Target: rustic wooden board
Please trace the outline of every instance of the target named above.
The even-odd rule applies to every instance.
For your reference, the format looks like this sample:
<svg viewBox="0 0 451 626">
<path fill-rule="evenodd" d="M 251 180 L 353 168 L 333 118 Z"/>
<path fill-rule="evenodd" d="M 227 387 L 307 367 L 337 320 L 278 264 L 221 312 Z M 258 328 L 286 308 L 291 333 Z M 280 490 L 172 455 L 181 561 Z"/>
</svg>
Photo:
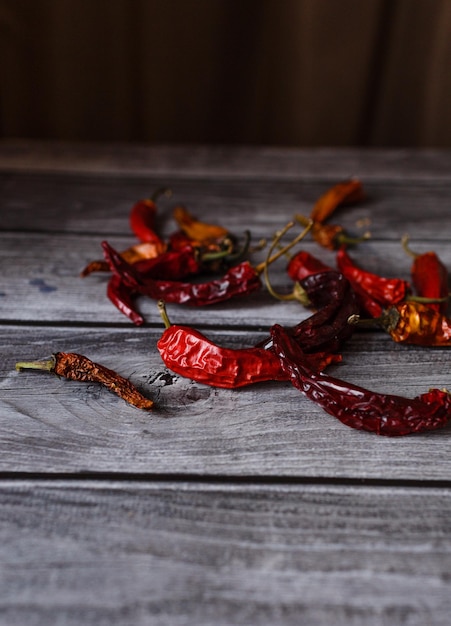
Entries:
<svg viewBox="0 0 451 626">
<path fill-rule="evenodd" d="M 148 329 L 7 326 L 2 329 L 3 358 L 0 387 L 0 472 L 113 472 L 174 475 L 259 476 L 382 478 L 393 480 L 451 480 L 451 428 L 415 436 L 390 439 L 350 429 L 328 415 L 287 383 L 266 383 L 239 390 L 217 389 L 185 379 L 166 370 L 155 346 L 160 332 Z M 329 370 L 342 378 L 381 392 L 394 393 L 413 397 L 433 386 L 441 388 L 449 384 L 450 353 L 446 350 L 431 350 L 394 346 L 387 336 L 376 333 L 364 333 L 356 336 L 346 347 L 343 363 Z M 152 413 L 136 410 L 100 386 L 63 380 L 41 372 L 15 372 L 15 361 L 45 358 L 59 350 L 80 352 L 128 377 L 157 404 Z M 232 347 L 252 345 L 264 337 L 263 333 L 211 331 L 207 334 L 218 343 Z"/>
<path fill-rule="evenodd" d="M 2 506 L 0 516 L 0 611 L 2 623 L 11 626 L 30 624 L 36 626 L 93 624 L 105 626 L 184 625 L 317 625 L 402 626 L 444 626 L 449 623 L 451 550 L 451 489 L 436 489 L 319 485 L 287 485 L 158 483 L 151 485 L 136 483 L 6 481 L 0 485 Z"/>
</svg>

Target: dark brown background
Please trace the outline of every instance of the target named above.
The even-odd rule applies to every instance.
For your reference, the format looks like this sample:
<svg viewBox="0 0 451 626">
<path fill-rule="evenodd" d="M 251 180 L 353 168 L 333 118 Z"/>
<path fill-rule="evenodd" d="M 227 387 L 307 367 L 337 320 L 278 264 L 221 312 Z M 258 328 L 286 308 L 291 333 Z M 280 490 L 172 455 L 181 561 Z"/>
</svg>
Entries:
<svg viewBox="0 0 451 626">
<path fill-rule="evenodd" d="M 53 139 L 273 144 L 290 146 L 345 145 L 451 147 L 451 0 L 0 0 L 0 136 Z"/>
</svg>

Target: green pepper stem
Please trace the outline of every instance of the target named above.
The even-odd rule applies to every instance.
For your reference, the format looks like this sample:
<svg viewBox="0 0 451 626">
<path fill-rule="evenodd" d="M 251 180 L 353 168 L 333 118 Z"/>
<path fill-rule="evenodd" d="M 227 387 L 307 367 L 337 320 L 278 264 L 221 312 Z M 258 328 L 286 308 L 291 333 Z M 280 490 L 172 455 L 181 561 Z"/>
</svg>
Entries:
<svg viewBox="0 0 451 626">
<path fill-rule="evenodd" d="M 406 254 L 415 259 L 419 256 L 419 254 L 412 251 L 409 246 L 409 235 L 406 234 L 402 236 L 401 243 L 403 249 L 406 253 Z"/>
<path fill-rule="evenodd" d="M 166 329 L 170 327 L 172 325 L 170 321 L 166 311 L 165 302 L 161 299 L 159 299 L 157 305 L 158 309 Z"/>
<path fill-rule="evenodd" d="M 17 362 L 15 366 L 17 371 L 21 371 L 25 369 L 32 369 L 49 371 L 49 372 L 53 371 L 56 362 L 53 356 L 50 359 L 37 361 L 25 361 Z"/>
<path fill-rule="evenodd" d="M 281 238 L 288 230 L 294 226 L 294 222 L 290 222 L 275 235 L 273 242 L 269 250 L 267 259 L 254 268 L 258 274 L 266 270 L 267 267 L 282 256 L 305 237 L 311 229 L 313 225 L 313 221 L 308 219 L 308 224 L 303 231 L 296 236 L 289 244 L 278 250 L 272 257 L 271 253 L 279 242 Z"/>
</svg>

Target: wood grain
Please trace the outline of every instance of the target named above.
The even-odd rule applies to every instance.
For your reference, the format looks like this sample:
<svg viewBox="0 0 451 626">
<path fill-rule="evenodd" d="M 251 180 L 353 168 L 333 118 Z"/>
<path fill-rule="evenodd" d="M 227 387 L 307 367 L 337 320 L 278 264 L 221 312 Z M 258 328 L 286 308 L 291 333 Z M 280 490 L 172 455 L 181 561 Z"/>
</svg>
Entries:
<svg viewBox="0 0 451 626">
<path fill-rule="evenodd" d="M 445 626 L 449 620 L 451 549 L 451 490 L 346 486 L 222 484 L 158 483 L 151 485 L 136 483 L 9 481 L 0 484 L 2 506 L 0 526 L 0 600 L 1 622 L 10 626 L 59 624 L 157 625 L 223 625 L 323 624 L 375 626 L 384 625 Z"/>
<path fill-rule="evenodd" d="M 268 383 L 236 391 L 211 388 L 173 374 L 164 367 L 155 345 L 163 329 L 154 301 L 142 298 L 137 303 L 147 322 L 136 328 L 105 298 L 107 274 L 78 278 L 86 262 L 99 257 L 103 238 L 121 250 L 135 242 L 128 225 L 129 206 L 163 184 L 173 187 L 174 197 L 162 203 L 157 225 L 165 236 L 174 229 L 171 213 L 175 202 L 185 203 L 200 219 L 222 223 L 238 234 L 250 227 L 254 241 L 270 236 L 297 212 L 308 213 L 316 198 L 330 185 L 352 174 L 362 177 L 369 201 L 337 214 L 337 220 L 353 233 L 369 228 L 373 238 L 350 253 L 367 270 L 408 279 L 411 261 L 400 248 L 400 237 L 408 232 L 414 251 L 436 250 L 450 268 L 451 153 L 441 152 L 174 147 L 0 142 L 0 602 L 0 626 L 142 625 L 279 625 L 448 626 L 450 609 L 451 427 L 423 435 L 390 439 L 346 428 L 286 383 Z M 383 331 L 358 331 L 344 348 L 344 361 L 329 372 L 376 391 L 413 397 L 431 387 L 449 387 L 451 351 L 398 346 Z M 173 322 L 194 325 L 219 344 L 237 348 L 256 344 L 275 321 L 291 326 L 312 313 L 297 303 L 274 301 L 264 289 L 253 297 L 204 308 L 167 307 Z M 100 386 L 63 380 L 50 374 L 15 371 L 17 360 L 45 358 L 59 350 L 80 352 L 127 377 L 156 402 L 151 414 L 134 408 Z M 290 290 L 283 259 L 271 268 L 271 280 L 279 291 Z M 307 239 L 301 246 L 334 266 L 334 256 Z M 266 256 L 262 251 L 251 258 L 256 264 Z"/>
</svg>

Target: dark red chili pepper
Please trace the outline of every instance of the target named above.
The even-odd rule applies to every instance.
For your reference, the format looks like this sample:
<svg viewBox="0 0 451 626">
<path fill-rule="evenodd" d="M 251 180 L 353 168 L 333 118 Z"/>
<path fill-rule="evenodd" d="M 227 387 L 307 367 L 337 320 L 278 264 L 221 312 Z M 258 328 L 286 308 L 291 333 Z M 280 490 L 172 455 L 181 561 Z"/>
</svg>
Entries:
<svg viewBox="0 0 451 626">
<path fill-rule="evenodd" d="M 313 370 L 306 364 L 304 352 L 289 334 L 279 325 L 274 325 L 271 330 L 274 350 L 279 357 L 283 368 L 289 375 L 293 385 L 329 413 L 346 425 L 353 428 L 387 436 L 400 436 L 444 427 L 451 418 L 451 395 L 446 391 L 432 389 L 412 400 L 398 395 L 380 394 Z"/>
<path fill-rule="evenodd" d="M 412 282 L 418 296 L 430 299 L 435 299 L 442 300 L 442 302 L 433 303 L 429 303 L 429 306 L 440 313 L 446 314 L 448 309 L 449 281 L 448 270 L 434 251 L 430 251 L 420 254 L 413 253 L 408 246 L 408 237 L 403 237 L 403 246 L 406 252 L 414 258 L 411 270 Z"/>
<path fill-rule="evenodd" d="M 141 200 L 131 207 L 129 218 L 130 227 L 132 231 L 141 242 L 146 242 L 153 243 L 158 246 L 162 253 L 166 248 L 166 245 L 157 233 L 155 229 L 155 219 L 157 211 L 156 199 L 162 194 L 169 195 L 171 194 L 170 190 L 164 189 L 159 189 L 153 194 L 152 198 Z"/>
<path fill-rule="evenodd" d="M 147 242 L 134 245 L 119 253 L 122 258 L 129 263 L 132 264 L 145 260 L 152 260 L 159 256 L 162 252 L 162 247 L 154 243 Z M 81 277 L 85 277 L 94 272 L 108 272 L 109 268 L 108 263 L 104 260 L 96 260 L 91 262 L 84 268 L 80 274 Z"/>
<path fill-rule="evenodd" d="M 222 277 L 203 283 L 195 283 L 179 281 L 159 280 L 145 277 L 132 266 L 126 263 L 114 249 L 105 241 L 102 245 L 106 259 L 112 272 L 121 277 L 123 283 L 133 292 L 148 296 L 157 300 L 162 299 L 167 302 L 197 306 L 207 305 L 221 302 L 240 295 L 248 295 L 260 289 L 261 283 L 258 271 L 247 260 L 229 269 Z"/>
<path fill-rule="evenodd" d="M 172 371 L 184 377 L 212 386 L 226 388 L 238 388 L 259 382 L 288 380 L 289 378 L 281 367 L 280 360 L 272 351 L 257 347 L 238 349 L 233 349 L 222 347 L 214 343 L 196 329 L 187 326 L 177 325 L 171 325 L 165 311 L 164 302 L 159 301 L 158 305 L 163 319 L 166 325 L 166 329 L 157 343 L 157 347 L 164 363 Z M 323 369 L 331 363 L 335 363 L 341 361 L 341 356 L 322 353 L 307 356 L 307 360 L 313 369 Z"/>
<path fill-rule="evenodd" d="M 58 352 L 51 357 L 51 359 L 40 361 L 29 361 L 16 363 L 16 369 L 20 371 L 24 369 L 32 369 L 52 372 L 67 379 L 78 381 L 100 383 L 115 393 L 120 397 L 130 404 L 138 408 L 147 410 L 153 407 L 153 401 L 143 396 L 132 383 L 112 370 L 92 361 L 83 355 L 75 353 Z"/>
<path fill-rule="evenodd" d="M 201 256 L 199 252 L 190 246 L 186 246 L 179 250 L 171 250 L 164 252 L 155 258 L 138 261 L 133 265 L 136 272 L 140 274 L 143 279 L 176 280 L 182 279 L 186 277 L 198 274 L 202 268 Z"/>
<path fill-rule="evenodd" d="M 117 309 L 131 320 L 135 325 L 140 326 L 144 323 L 145 320 L 137 310 L 134 304 L 134 298 L 137 294 L 124 284 L 120 276 L 114 273 L 110 278 L 107 285 L 107 296 L 109 299 Z"/>
<path fill-rule="evenodd" d="M 337 263 L 337 267 L 350 282 L 353 287 L 359 287 L 359 291 L 366 294 L 371 299 L 383 307 L 403 301 L 410 292 L 410 286 L 408 282 L 402 279 L 396 278 L 386 278 L 367 271 L 361 268 L 353 261 L 343 246 L 338 251 L 336 257 Z"/>
</svg>

